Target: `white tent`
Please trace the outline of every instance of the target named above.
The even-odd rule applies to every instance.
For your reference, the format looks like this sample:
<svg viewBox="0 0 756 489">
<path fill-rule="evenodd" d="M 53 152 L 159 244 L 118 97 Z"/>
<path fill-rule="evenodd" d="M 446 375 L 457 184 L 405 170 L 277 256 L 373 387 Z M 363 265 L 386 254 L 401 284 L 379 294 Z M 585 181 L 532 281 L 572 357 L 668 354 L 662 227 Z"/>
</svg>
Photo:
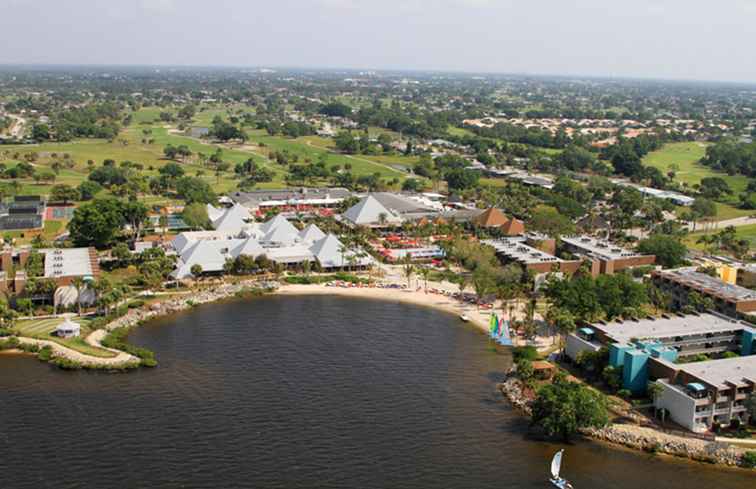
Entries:
<svg viewBox="0 0 756 489">
<path fill-rule="evenodd" d="M 81 329 L 79 324 L 70 320 L 67 316 L 63 323 L 58 325 L 55 330 L 55 335 L 62 338 L 69 338 L 76 337 L 80 336 L 81 331 L 79 330 Z"/>
</svg>

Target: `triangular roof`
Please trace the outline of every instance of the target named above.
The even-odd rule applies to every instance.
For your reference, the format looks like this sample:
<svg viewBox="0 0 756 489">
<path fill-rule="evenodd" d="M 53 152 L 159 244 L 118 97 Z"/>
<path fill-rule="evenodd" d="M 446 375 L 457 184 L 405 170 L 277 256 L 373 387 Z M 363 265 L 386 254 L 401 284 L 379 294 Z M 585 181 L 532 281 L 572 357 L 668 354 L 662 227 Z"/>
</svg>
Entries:
<svg viewBox="0 0 756 489">
<path fill-rule="evenodd" d="M 356 254 L 351 250 L 346 250 L 342 252 L 343 245 L 334 234 L 328 234 L 327 236 L 313 244 L 310 249 L 313 255 L 324 268 L 339 268 L 350 264 L 347 258 Z M 372 263 L 372 259 L 369 256 L 364 258 L 359 258 L 353 263 L 356 265 L 366 265 Z"/>
<path fill-rule="evenodd" d="M 514 218 L 510 218 L 501 228 L 502 233 L 508 236 L 517 236 L 525 234 L 525 227 L 523 222 Z"/>
<path fill-rule="evenodd" d="M 224 213 L 224 209 L 220 208 L 217 208 L 210 204 L 206 204 L 206 208 L 209 220 L 213 222 L 220 218 Z"/>
<path fill-rule="evenodd" d="M 231 250 L 231 255 L 235 258 L 241 255 L 246 255 L 256 257 L 260 255 L 265 254 L 265 250 L 257 240 L 253 238 L 247 238 L 235 248 Z"/>
<path fill-rule="evenodd" d="M 202 240 L 195 243 L 181 255 L 176 271 L 172 274 L 177 278 L 184 278 L 191 275 L 191 268 L 194 264 L 198 264 L 202 266 L 204 272 L 209 272 L 222 271 L 225 264 L 226 259 L 231 256 L 230 251 L 240 244 L 240 240 Z"/>
<path fill-rule="evenodd" d="M 265 235 L 277 227 L 281 225 L 285 225 L 287 224 L 293 228 L 293 227 L 283 215 L 278 214 L 268 221 L 260 225 L 260 229 Z"/>
<path fill-rule="evenodd" d="M 493 207 L 484 211 L 473 219 L 473 225 L 480 227 L 500 227 L 506 224 L 508 219 L 499 209 Z"/>
<path fill-rule="evenodd" d="M 320 240 L 327 235 L 314 224 L 309 224 L 299 233 L 299 237 L 302 242 L 314 242 Z"/>
<path fill-rule="evenodd" d="M 290 223 L 286 222 L 286 225 L 283 224 L 279 225 L 270 231 L 262 238 L 261 242 L 283 244 L 288 245 L 293 244 L 297 241 L 299 234 L 297 230 Z"/>
<path fill-rule="evenodd" d="M 368 195 L 355 205 L 344 212 L 343 217 L 354 224 L 361 225 L 371 225 L 380 224 L 382 214 L 387 224 L 394 224 L 401 223 L 402 219 L 389 210 L 374 197 L 372 195 Z"/>
<path fill-rule="evenodd" d="M 214 219 L 212 217 L 213 226 L 216 230 L 231 231 L 239 232 L 252 217 L 248 210 L 243 205 L 235 204 L 234 206 L 223 211 L 220 216 Z M 208 214 L 210 216 L 209 211 Z"/>
<path fill-rule="evenodd" d="M 213 222 L 213 226 L 215 230 L 220 231 L 236 233 L 240 232 L 246 224 L 239 214 L 235 213 L 230 209 L 220 217 L 220 218 Z"/>
</svg>

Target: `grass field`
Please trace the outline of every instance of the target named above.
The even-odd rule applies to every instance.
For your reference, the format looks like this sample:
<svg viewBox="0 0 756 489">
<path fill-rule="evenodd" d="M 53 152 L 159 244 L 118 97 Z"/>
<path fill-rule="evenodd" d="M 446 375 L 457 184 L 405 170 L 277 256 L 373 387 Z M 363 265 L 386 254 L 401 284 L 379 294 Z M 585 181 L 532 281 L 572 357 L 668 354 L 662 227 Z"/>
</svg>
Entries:
<svg viewBox="0 0 756 489">
<path fill-rule="evenodd" d="M 724 220 L 751 214 L 753 212 L 736 208 L 739 194 L 745 190 L 748 182 L 747 178 L 741 175 L 731 176 L 724 173 L 714 171 L 708 167 L 699 163 L 700 158 L 705 157 L 706 145 L 698 142 L 667 143 L 662 149 L 650 153 L 644 158 L 643 163 L 649 166 L 656 167 L 666 174 L 674 164 L 678 167 L 675 178 L 682 183 L 692 186 L 700 183 L 702 178 L 715 176 L 724 179 L 733 191 L 733 195 L 717 205 L 718 212 L 717 219 Z"/>
<path fill-rule="evenodd" d="M 115 356 L 112 352 L 99 348 L 94 347 L 86 343 L 83 338 L 89 335 L 92 331 L 89 327 L 90 319 L 82 317 L 76 317 L 71 320 L 81 325 L 81 336 L 77 338 L 64 339 L 50 335 L 54 330 L 63 320 L 60 318 L 38 319 L 23 320 L 16 323 L 14 329 L 22 336 L 53 341 L 67 347 L 88 355 L 106 358 L 111 358 Z"/>
<path fill-rule="evenodd" d="M 737 239 L 744 239 L 749 241 L 749 245 L 751 249 L 756 248 L 756 225 L 746 225 L 744 226 L 740 226 L 736 228 L 736 235 Z M 722 227 L 713 231 L 690 233 L 685 239 L 685 244 L 691 248 L 701 250 L 705 249 L 703 245 L 695 242 L 703 235 L 716 233 L 722 230 Z"/>
<path fill-rule="evenodd" d="M 674 164 L 678 166 L 675 178 L 682 183 L 686 183 L 691 186 L 700 183 L 702 178 L 715 176 L 723 178 L 730 186 L 736 194 L 742 192 L 747 185 L 747 178 L 743 176 L 731 176 L 724 173 L 714 171 L 708 167 L 699 163 L 699 160 L 705 156 L 706 144 L 695 142 L 683 142 L 666 144 L 662 149 L 649 153 L 643 160 L 644 164 L 658 168 L 665 173 L 670 170 L 670 166 Z"/>
<path fill-rule="evenodd" d="M 285 187 L 286 167 L 274 163 L 267 158 L 271 151 L 287 151 L 298 156 L 300 162 L 309 161 L 316 162 L 325 154 L 327 167 L 350 164 L 355 176 L 378 174 L 389 180 L 397 179 L 401 182 L 408 174 L 391 166 L 411 167 L 418 158 L 401 156 L 350 156 L 334 153 L 332 140 L 316 136 L 294 139 L 278 136 L 271 136 L 260 130 L 248 131 L 250 139 L 246 145 L 226 145 L 212 144 L 180 134 L 159 120 L 160 111 L 176 112 L 175 108 L 146 107 L 132 113 L 134 123 L 119 134 L 115 141 L 85 139 L 64 143 L 48 143 L 37 145 L 9 145 L 0 147 L 8 168 L 18 162 L 12 158 L 17 153 L 21 158 L 24 154 L 35 152 L 39 154 L 39 158 L 34 164 L 40 172 L 51 172 L 53 162 L 67 152 L 76 163 L 75 168 L 59 170 L 53 183 L 39 183 L 31 179 L 18 179 L 20 194 L 49 194 L 52 185 L 62 183 L 75 186 L 88 178 L 87 160 L 92 160 L 99 165 L 106 159 L 137 162 L 144 165 L 143 174 L 149 177 L 159 174 L 157 170 L 169 162 L 163 155 L 163 149 L 167 144 L 188 146 L 195 155 L 183 164 L 187 174 L 193 176 L 200 174 L 219 194 L 236 189 L 238 181 L 232 169 L 219 176 L 214 175 L 213 170 L 200 165 L 197 153 L 212 154 L 220 147 L 223 151 L 223 159 L 234 165 L 252 157 L 257 163 L 274 171 L 274 181 L 258 184 L 258 188 L 274 188 Z M 196 115 L 193 125 L 208 125 L 216 115 L 226 116 L 239 110 L 251 111 L 249 107 L 241 106 L 204 108 Z M 370 133 L 375 135 L 387 131 L 373 127 Z M 168 199 L 156 198 L 149 201 L 156 204 L 166 202 Z M 152 131 L 147 136 L 142 131 Z M 154 140 L 152 144 L 143 140 Z"/>
</svg>

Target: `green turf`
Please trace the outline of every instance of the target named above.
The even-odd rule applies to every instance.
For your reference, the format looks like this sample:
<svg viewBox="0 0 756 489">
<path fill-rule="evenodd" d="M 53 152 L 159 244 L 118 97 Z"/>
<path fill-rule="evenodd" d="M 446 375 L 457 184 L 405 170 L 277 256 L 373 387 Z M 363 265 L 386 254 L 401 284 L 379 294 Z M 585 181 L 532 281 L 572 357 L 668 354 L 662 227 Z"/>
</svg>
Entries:
<svg viewBox="0 0 756 489">
<path fill-rule="evenodd" d="M 66 339 L 56 337 L 51 335 L 54 330 L 63 320 L 62 318 L 34 319 L 24 320 L 17 322 L 14 328 L 21 336 L 53 341 L 82 353 L 98 357 L 111 358 L 116 355 L 104 349 L 94 347 L 86 343 L 84 340 L 92 331 L 89 327 L 91 320 L 82 316 L 71 319 L 81 325 L 81 337 Z"/>
<path fill-rule="evenodd" d="M 737 239 L 743 239 L 748 240 L 750 248 L 752 249 L 756 248 L 756 224 L 747 225 L 736 227 L 736 235 Z M 708 234 L 714 234 L 719 232 L 724 228 L 720 227 L 711 231 L 691 233 L 687 236 L 685 240 L 686 245 L 693 249 L 704 250 L 705 246 L 696 242 L 702 236 Z"/>
<path fill-rule="evenodd" d="M 650 153 L 642 160 L 645 165 L 656 167 L 666 174 L 670 170 L 672 165 L 677 165 L 678 169 L 675 175 L 676 180 L 690 186 L 700 183 L 702 178 L 716 176 L 723 178 L 733 190 L 735 197 L 747 187 L 747 177 L 738 175 L 732 176 L 723 173 L 714 171 L 698 161 L 705 156 L 706 145 L 698 142 L 667 143 L 662 149 Z"/>
</svg>

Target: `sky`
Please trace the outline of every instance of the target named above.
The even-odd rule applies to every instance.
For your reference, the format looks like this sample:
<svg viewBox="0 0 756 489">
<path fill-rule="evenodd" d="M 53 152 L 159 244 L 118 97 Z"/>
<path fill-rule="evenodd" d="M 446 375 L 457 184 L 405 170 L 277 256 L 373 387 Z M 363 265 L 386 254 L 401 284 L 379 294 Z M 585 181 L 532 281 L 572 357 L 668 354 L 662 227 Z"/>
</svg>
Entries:
<svg viewBox="0 0 756 489">
<path fill-rule="evenodd" d="M 0 64 L 163 65 L 389 69 L 600 76 L 756 82 L 756 0 L 0 0 Z"/>
</svg>

